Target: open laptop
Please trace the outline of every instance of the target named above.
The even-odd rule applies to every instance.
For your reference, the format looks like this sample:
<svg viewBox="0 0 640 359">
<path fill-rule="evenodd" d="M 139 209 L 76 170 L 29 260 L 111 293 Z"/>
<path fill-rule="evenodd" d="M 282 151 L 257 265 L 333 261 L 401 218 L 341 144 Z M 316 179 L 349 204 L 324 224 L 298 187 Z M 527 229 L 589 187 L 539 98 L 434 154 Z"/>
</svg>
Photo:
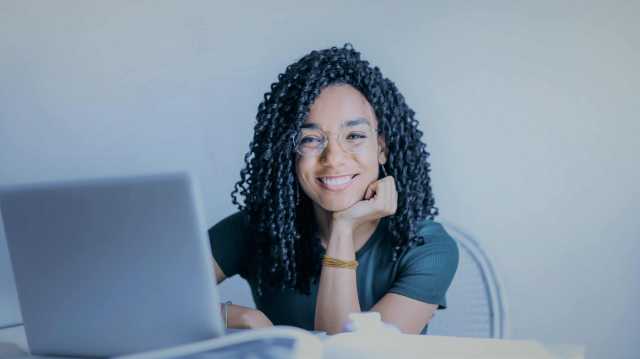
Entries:
<svg viewBox="0 0 640 359">
<path fill-rule="evenodd" d="M 28 345 L 33 355 L 88 356 L 92 357 L 113 356 L 173 346 L 221 336 L 224 331 L 220 313 L 211 253 L 193 180 L 185 173 L 25 185 L 0 188 L 0 207 L 16 282 Z"/>
</svg>

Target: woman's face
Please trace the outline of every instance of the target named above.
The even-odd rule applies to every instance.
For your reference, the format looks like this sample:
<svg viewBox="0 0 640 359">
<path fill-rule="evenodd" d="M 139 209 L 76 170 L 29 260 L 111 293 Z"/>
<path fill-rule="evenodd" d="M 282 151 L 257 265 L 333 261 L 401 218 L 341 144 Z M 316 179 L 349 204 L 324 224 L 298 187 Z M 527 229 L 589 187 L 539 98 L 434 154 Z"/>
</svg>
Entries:
<svg viewBox="0 0 640 359">
<path fill-rule="evenodd" d="M 321 143 L 318 139 L 323 137 L 329 140 L 322 151 L 311 155 L 298 155 L 296 163 L 296 176 L 303 190 L 315 205 L 332 212 L 347 209 L 362 199 L 369 184 L 377 180 L 379 175 L 379 164 L 384 164 L 386 160 L 383 137 L 377 135 L 378 123 L 371 105 L 361 93 L 350 85 L 335 85 L 324 88 L 311 107 L 309 114 L 301 130 L 303 141 L 313 146 Z M 361 138 L 366 133 L 366 139 Z"/>
</svg>

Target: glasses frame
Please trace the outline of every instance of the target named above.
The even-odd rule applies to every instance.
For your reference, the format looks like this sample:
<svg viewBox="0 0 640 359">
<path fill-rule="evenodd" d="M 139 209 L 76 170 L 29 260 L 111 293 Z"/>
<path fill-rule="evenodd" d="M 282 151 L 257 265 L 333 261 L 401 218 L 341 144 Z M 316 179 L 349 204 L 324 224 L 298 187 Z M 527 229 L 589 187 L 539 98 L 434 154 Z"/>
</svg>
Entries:
<svg viewBox="0 0 640 359">
<path fill-rule="evenodd" d="M 339 137 L 343 132 L 347 133 L 354 130 L 347 128 L 345 130 L 335 134 L 320 129 L 314 130 L 322 133 L 325 139 L 325 140 L 316 154 L 305 154 L 298 150 L 298 142 L 300 135 L 302 131 L 299 131 L 297 135 L 292 137 L 293 151 L 302 157 L 317 157 L 321 155 L 327 147 L 331 139 L 334 138 L 337 140 L 338 145 L 344 152 L 352 154 L 358 154 L 361 150 L 351 151 L 345 148 L 342 142 Z M 378 128 L 374 128 L 368 125 L 367 126 L 369 129 L 369 133 L 375 140 L 377 143 L 377 137 L 383 132 Z"/>
</svg>

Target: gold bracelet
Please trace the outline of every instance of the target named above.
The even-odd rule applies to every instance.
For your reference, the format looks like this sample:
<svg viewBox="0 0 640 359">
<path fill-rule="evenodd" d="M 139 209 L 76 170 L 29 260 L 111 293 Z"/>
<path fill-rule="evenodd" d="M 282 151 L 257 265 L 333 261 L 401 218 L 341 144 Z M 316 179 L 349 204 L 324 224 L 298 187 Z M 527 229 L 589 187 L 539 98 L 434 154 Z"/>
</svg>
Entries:
<svg viewBox="0 0 640 359">
<path fill-rule="evenodd" d="M 326 255 L 323 257 L 322 264 L 328 267 L 341 268 L 352 269 L 356 269 L 359 263 L 355 260 L 351 260 L 347 261 L 327 256 Z"/>
</svg>

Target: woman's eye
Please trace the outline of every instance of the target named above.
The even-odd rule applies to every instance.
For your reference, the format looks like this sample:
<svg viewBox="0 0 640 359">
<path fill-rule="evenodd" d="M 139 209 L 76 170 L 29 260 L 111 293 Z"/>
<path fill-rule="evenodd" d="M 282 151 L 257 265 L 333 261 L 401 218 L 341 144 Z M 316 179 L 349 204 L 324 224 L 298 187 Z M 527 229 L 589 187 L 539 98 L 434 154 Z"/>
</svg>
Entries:
<svg viewBox="0 0 640 359">
<path fill-rule="evenodd" d="M 365 134 L 361 133 L 349 133 L 346 138 L 349 140 L 353 140 L 364 139 L 368 137 Z"/>
<path fill-rule="evenodd" d="M 307 145 L 309 145 L 318 144 L 322 142 L 322 138 L 318 137 L 310 136 L 306 136 L 301 139 L 300 144 Z"/>
</svg>

